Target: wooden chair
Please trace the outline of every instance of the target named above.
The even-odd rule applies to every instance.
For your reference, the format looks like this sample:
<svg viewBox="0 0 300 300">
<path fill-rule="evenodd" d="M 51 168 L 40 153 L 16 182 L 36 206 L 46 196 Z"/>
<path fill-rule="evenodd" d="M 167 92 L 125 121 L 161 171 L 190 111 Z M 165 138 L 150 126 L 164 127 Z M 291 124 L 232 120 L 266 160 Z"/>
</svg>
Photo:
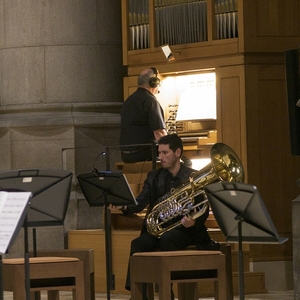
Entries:
<svg viewBox="0 0 300 300">
<path fill-rule="evenodd" d="M 85 300 L 95 300 L 95 286 L 94 263 L 94 249 L 58 249 L 56 250 L 38 250 L 36 254 L 37 257 L 73 257 L 77 258 L 83 262 L 84 266 L 84 271 L 85 293 Z M 30 256 L 33 256 L 32 252 Z"/>
<path fill-rule="evenodd" d="M 171 283 L 195 283 L 202 280 L 210 280 L 214 282 L 215 292 L 215 299 L 222 300 L 227 299 L 227 295 L 226 262 L 225 255 L 220 251 L 196 251 L 192 250 L 188 251 L 184 250 L 184 251 L 143 252 L 134 254 L 130 259 L 131 285 L 131 300 L 138 300 L 142 298 L 142 283 L 152 283 L 158 285 L 159 298 L 160 300 L 171 299 Z M 208 278 L 203 278 L 203 270 L 216 270 L 215 275 Z"/>
<path fill-rule="evenodd" d="M 83 261 L 81 261 L 77 258 L 63 257 L 34 257 L 29 259 L 30 285 L 30 292 L 32 293 L 37 291 L 48 290 L 48 300 L 59 300 L 59 290 L 71 290 L 73 293 L 73 299 L 84 299 L 85 295 L 84 270 Z M 25 274 L 24 258 L 10 258 L 8 259 L 3 259 L 3 291 L 13 291 L 13 300 L 22 300 L 26 299 Z"/>
<path fill-rule="evenodd" d="M 223 241 L 220 245 L 220 251 L 225 255 L 226 267 L 226 275 L 227 289 L 227 293 L 226 300 L 233 300 L 234 295 L 233 294 L 232 268 L 231 251 L 231 246 Z M 178 291 L 178 300 L 197 300 L 199 299 L 197 282 L 188 282 L 180 283 L 180 281 L 177 285 Z M 154 300 L 154 296 L 156 288 L 152 283 L 148 283 L 148 289 L 147 287 L 148 297 L 149 300 Z M 191 245 L 184 250 L 187 251 L 192 250 L 195 251 L 199 251 L 196 245 Z M 203 281 L 205 280 L 203 277 Z M 207 279 L 208 281 L 211 279 Z"/>
</svg>

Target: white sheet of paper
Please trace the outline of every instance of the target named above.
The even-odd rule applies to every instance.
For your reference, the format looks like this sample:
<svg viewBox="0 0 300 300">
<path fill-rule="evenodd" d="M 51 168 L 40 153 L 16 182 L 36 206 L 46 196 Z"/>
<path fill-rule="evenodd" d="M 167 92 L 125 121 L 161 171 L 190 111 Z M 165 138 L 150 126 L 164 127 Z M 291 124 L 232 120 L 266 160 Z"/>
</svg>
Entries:
<svg viewBox="0 0 300 300">
<path fill-rule="evenodd" d="M 26 207 L 31 196 L 31 192 L 5 192 L 1 191 L 0 194 L 0 253 L 6 253 L 7 249 L 15 231 L 18 225 L 18 223 Z"/>
</svg>

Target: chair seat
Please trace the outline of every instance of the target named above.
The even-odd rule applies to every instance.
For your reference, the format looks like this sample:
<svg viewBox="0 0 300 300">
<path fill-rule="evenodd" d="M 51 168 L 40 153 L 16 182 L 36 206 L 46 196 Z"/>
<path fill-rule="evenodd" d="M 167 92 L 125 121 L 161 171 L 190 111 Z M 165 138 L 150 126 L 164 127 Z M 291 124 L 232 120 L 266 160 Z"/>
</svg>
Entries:
<svg viewBox="0 0 300 300">
<path fill-rule="evenodd" d="M 68 257 L 33 257 L 29 258 L 29 263 L 32 264 L 50 263 L 71 262 L 79 261 L 79 259 L 78 258 Z M 10 258 L 8 259 L 3 259 L 3 264 L 14 265 L 19 265 L 24 264 L 24 258 Z"/>
<path fill-rule="evenodd" d="M 90 248 L 82 248 L 80 249 L 50 249 L 46 250 L 40 249 L 35 253 L 31 253 L 30 257 L 66 257 L 77 258 L 82 261 L 83 261 L 84 265 L 85 289 L 85 300 L 95 300 L 95 282 L 94 275 L 95 277 L 94 270 L 94 249 Z M 34 299 L 36 299 L 36 295 L 35 297 Z"/>
<path fill-rule="evenodd" d="M 213 251 L 191 250 L 187 251 L 185 250 L 178 250 L 176 251 L 163 251 L 143 252 L 138 252 L 134 254 L 134 256 L 153 257 L 168 257 L 185 256 L 183 257 L 198 255 L 196 256 L 215 255 L 219 255 L 223 253 L 220 251 Z"/>
<path fill-rule="evenodd" d="M 158 284 L 159 294 L 159 300 L 171 299 L 171 284 L 181 282 L 194 282 L 204 280 L 201 275 L 197 276 L 197 272 L 193 272 L 194 275 L 191 279 L 190 275 L 186 276 L 185 273 L 189 275 L 191 271 L 216 270 L 215 276 L 211 278 L 215 283 L 215 297 L 220 300 L 226 299 L 227 295 L 226 264 L 225 255 L 219 251 L 192 251 L 194 250 L 186 251 L 165 251 L 145 252 L 135 253 L 130 259 L 131 287 L 131 296 L 132 300 L 137 300 L 142 298 L 142 283 L 154 283 Z M 180 278 L 172 276 L 173 273 L 178 271 L 182 273 Z"/>
<path fill-rule="evenodd" d="M 69 290 L 73 291 L 73 299 L 84 299 L 85 294 L 84 273 L 84 269 L 83 262 L 77 258 L 69 257 L 34 257 L 29 258 L 29 262 L 30 292 L 45 290 L 48 290 L 48 300 L 59 299 L 59 290 Z M 13 292 L 13 300 L 24 300 L 26 295 L 25 278 L 25 262 L 24 258 L 10 258 L 8 259 L 3 259 L 3 290 Z"/>
<path fill-rule="evenodd" d="M 212 281 L 216 283 L 217 279 L 217 275 L 215 270 L 184 271 L 180 270 L 178 271 L 172 271 L 171 277 L 172 281 L 178 283 L 177 287 L 178 289 L 178 300 L 199 300 L 198 282 L 201 281 L 209 282 Z M 220 251 L 210 251 L 203 250 L 199 251 L 198 247 L 195 245 L 191 245 L 184 249 L 180 251 L 160 252 L 158 251 L 146 253 L 135 253 L 136 256 L 142 255 L 151 256 L 166 256 L 170 255 L 173 256 L 180 255 L 183 253 L 186 255 L 190 255 L 194 254 L 203 255 L 209 254 L 210 255 L 217 255 L 221 253 L 225 254 L 226 266 L 226 279 L 227 293 L 226 300 L 233 300 L 232 268 L 231 257 L 231 246 L 226 243 L 220 243 Z M 148 283 L 148 300 L 154 300 L 154 291 L 157 291 L 157 286 L 153 287 L 153 283 Z M 189 279 L 184 281 L 183 283 L 182 278 Z"/>
</svg>

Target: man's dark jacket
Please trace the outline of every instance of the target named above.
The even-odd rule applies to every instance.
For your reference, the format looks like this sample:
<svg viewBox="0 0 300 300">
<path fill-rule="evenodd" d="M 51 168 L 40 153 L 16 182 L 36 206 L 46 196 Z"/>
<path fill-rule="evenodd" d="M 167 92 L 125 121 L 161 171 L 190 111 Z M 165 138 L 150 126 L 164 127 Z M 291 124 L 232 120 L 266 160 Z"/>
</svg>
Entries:
<svg viewBox="0 0 300 300">
<path fill-rule="evenodd" d="M 172 182 L 176 182 L 177 187 L 182 184 L 186 182 L 192 173 L 196 171 L 181 164 L 180 169 L 174 179 L 170 172 L 164 168 L 160 168 L 154 171 L 149 172 L 146 179 L 142 190 L 138 197 L 136 198 L 138 205 L 134 206 L 129 206 L 126 211 L 123 211 L 124 214 L 129 215 L 140 212 L 149 205 L 147 211 L 146 216 L 144 220 L 141 232 L 142 233 L 146 231 L 146 221 L 148 213 L 152 211 L 153 207 L 160 202 L 161 198 L 167 194 L 172 186 Z M 187 232 L 187 234 L 194 234 L 195 243 L 199 249 L 210 249 L 213 242 L 208 235 L 206 226 L 204 224 L 209 214 L 209 209 L 207 209 L 205 213 L 201 216 L 197 218 L 195 226 L 188 228 L 184 228 Z M 204 199 L 204 195 L 200 195 L 195 198 L 195 202 L 198 203 Z"/>
</svg>

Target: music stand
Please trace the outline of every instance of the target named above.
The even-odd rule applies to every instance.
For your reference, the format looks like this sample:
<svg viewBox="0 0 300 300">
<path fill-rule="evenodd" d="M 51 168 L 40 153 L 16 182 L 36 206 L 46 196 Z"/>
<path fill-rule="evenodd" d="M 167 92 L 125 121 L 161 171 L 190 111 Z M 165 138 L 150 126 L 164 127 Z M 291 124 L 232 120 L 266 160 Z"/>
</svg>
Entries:
<svg viewBox="0 0 300 300">
<path fill-rule="evenodd" d="M 24 226 L 24 243 L 25 252 L 24 256 L 25 266 L 25 277 L 26 299 L 30 300 L 30 284 L 28 242 L 28 227 L 32 227 L 56 225 L 63 225 L 68 205 L 70 195 L 72 179 L 72 172 L 63 170 L 21 169 L 23 170 L 15 170 L 0 172 L 0 190 L 19 192 L 31 192 L 32 195 L 23 226 Z"/>
<path fill-rule="evenodd" d="M 211 184 L 205 187 L 205 191 L 210 205 L 216 220 L 225 237 L 227 242 L 238 242 L 239 248 L 238 262 L 239 268 L 239 287 L 240 299 L 244 300 L 244 286 L 243 255 L 242 242 L 252 243 L 275 244 L 281 244 L 287 241 L 289 238 L 283 238 L 279 236 L 266 208 L 256 187 L 252 185 L 235 182 L 218 182 L 220 183 Z"/>
<path fill-rule="evenodd" d="M 125 176 L 125 175 L 119 172 L 101 171 L 95 170 L 91 173 L 82 174 L 77 176 L 78 182 L 87 201 L 91 207 L 95 207 L 104 206 L 105 212 L 105 238 L 106 260 L 106 267 L 107 299 L 110 300 L 110 290 L 114 288 L 114 275 L 112 274 L 111 251 L 111 223 L 108 214 L 110 213 L 108 208 L 109 204 L 113 204 L 115 206 L 124 206 L 137 205 L 136 201 Z"/>
</svg>

